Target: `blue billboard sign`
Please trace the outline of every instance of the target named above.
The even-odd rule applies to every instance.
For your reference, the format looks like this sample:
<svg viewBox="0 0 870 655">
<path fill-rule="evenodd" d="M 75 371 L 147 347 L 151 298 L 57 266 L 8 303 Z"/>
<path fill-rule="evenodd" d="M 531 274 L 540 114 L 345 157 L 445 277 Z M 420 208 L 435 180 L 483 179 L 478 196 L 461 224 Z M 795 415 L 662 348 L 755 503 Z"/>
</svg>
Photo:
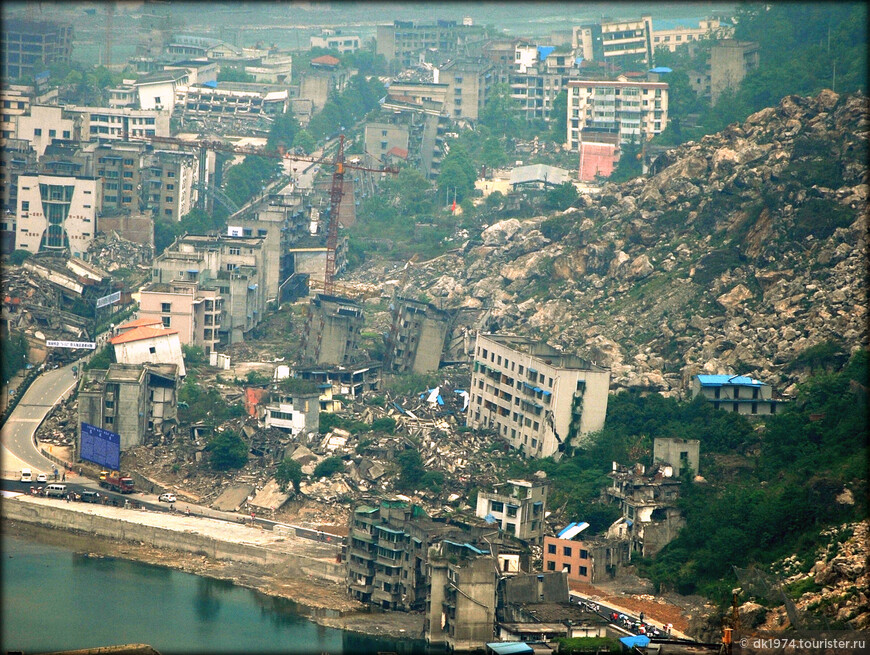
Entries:
<svg viewBox="0 0 870 655">
<path fill-rule="evenodd" d="M 92 462 L 111 470 L 120 470 L 120 435 L 116 433 L 82 422 L 81 427 L 81 458 Z"/>
</svg>

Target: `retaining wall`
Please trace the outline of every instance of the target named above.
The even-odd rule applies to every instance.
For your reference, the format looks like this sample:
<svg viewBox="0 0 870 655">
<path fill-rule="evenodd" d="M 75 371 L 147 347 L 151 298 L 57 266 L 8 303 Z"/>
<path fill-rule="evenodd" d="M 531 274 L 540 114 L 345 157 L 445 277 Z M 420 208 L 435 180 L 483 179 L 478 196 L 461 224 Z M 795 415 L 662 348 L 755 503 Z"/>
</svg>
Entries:
<svg viewBox="0 0 870 655">
<path fill-rule="evenodd" d="M 334 583 L 344 581 L 345 570 L 341 564 L 307 556 L 303 553 L 289 552 L 247 543 L 221 540 L 202 534 L 137 523 L 106 516 L 67 509 L 59 505 L 48 505 L 17 502 L 13 499 L 4 499 L 0 506 L 3 520 L 14 520 L 67 530 L 75 530 L 126 541 L 139 542 L 158 548 L 172 549 L 202 555 L 217 560 L 231 560 L 270 568 L 271 573 L 284 576 L 309 575 Z"/>
</svg>

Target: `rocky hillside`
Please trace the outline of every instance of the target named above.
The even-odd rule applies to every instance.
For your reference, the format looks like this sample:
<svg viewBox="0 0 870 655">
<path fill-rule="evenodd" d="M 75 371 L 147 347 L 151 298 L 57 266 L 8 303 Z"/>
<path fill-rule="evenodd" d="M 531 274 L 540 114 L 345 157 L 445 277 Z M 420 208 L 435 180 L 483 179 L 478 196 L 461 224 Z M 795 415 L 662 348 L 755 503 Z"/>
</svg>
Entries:
<svg viewBox="0 0 870 655">
<path fill-rule="evenodd" d="M 791 97 L 701 141 L 687 143 L 659 157 L 655 174 L 619 185 L 607 184 L 597 196 L 582 196 L 576 207 L 550 217 L 503 221 L 489 226 L 458 251 L 416 266 L 407 293 L 440 298 L 444 306 L 479 309 L 477 328 L 529 334 L 613 368 L 614 386 L 647 388 L 673 395 L 686 387 L 694 374 L 728 372 L 755 375 L 788 396 L 807 372 L 788 365 L 805 349 L 824 342 L 836 343 L 846 352 L 867 345 L 866 248 L 868 106 L 865 95 L 841 96 L 825 90 L 814 98 Z"/>
</svg>

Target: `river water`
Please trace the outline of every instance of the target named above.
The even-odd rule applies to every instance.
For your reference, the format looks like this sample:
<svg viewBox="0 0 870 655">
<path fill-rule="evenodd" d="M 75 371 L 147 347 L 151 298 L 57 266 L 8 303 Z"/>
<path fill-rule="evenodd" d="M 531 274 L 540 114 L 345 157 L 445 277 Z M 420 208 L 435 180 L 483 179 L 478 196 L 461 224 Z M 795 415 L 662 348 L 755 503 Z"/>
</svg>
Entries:
<svg viewBox="0 0 870 655">
<path fill-rule="evenodd" d="M 268 596 L 232 584 L 161 567 L 118 559 L 87 556 L 61 546 L 44 544 L 17 536 L 2 534 L 2 653 L 22 650 L 25 654 L 135 643 L 149 644 L 163 655 L 175 653 L 367 653 L 390 652 L 409 654 L 424 651 L 423 641 L 398 641 L 365 636 L 317 625 L 303 616 L 300 606 L 291 601 Z"/>
</svg>

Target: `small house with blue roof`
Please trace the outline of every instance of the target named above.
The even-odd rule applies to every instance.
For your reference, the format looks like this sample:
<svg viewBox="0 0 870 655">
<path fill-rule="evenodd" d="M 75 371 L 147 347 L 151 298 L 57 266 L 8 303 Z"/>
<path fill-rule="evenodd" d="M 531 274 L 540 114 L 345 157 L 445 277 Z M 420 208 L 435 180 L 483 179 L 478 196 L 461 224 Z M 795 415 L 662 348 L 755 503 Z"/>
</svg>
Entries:
<svg viewBox="0 0 870 655">
<path fill-rule="evenodd" d="M 771 386 L 748 376 L 723 374 L 715 375 L 696 375 L 693 380 L 692 387 L 692 399 L 700 394 L 706 399 L 713 404 L 714 408 L 738 413 L 750 416 L 769 415 L 777 413 L 777 406 L 784 401 L 774 398 Z"/>
</svg>

